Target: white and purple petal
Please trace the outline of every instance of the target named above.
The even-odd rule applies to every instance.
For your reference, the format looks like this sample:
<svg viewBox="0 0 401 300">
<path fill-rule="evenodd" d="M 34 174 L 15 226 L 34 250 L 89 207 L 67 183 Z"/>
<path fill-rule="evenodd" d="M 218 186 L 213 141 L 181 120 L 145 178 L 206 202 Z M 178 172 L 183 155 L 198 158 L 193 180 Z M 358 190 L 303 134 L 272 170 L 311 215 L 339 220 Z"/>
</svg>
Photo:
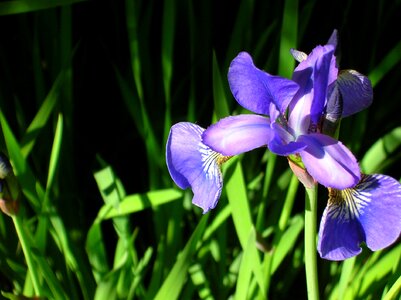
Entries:
<svg viewBox="0 0 401 300">
<path fill-rule="evenodd" d="M 273 134 L 270 126 L 270 122 L 269 118 L 257 115 L 249 114 L 243 114 L 245 115 L 230 116 L 220 120 L 206 129 L 202 136 L 203 142 L 205 144 L 215 151 L 225 156 L 231 156 L 246 152 L 262 146 L 266 146 L 271 139 Z"/>
<path fill-rule="evenodd" d="M 336 66 L 334 52 L 335 48 L 332 44 L 324 46 L 316 46 L 313 50 L 295 69 L 293 75 L 293 80 L 299 84 L 300 88 L 297 94 L 290 103 L 289 110 L 289 124 L 298 135 L 307 133 L 311 124 L 317 125 L 323 113 L 326 102 L 327 89 L 330 84 L 336 80 L 338 71 Z"/>
<path fill-rule="evenodd" d="M 191 187 L 194 194 L 192 202 L 196 205 L 202 208 L 204 213 L 215 207 L 220 197 L 223 183 L 220 166 L 227 158 L 212 150 L 202 142 L 202 138 L 203 128 L 195 124 L 187 122 L 181 122 L 172 126 L 169 135 L 166 147 L 166 160 L 169 173 L 176 184 L 183 189 Z"/>
<path fill-rule="evenodd" d="M 299 88 L 297 84 L 291 80 L 278 76 L 271 75 L 257 68 L 254 64 L 251 56 L 245 52 L 241 52 L 232 60 L 228 73 L 228 81 L 233 95 L 239 104 L 250 111 L 260 114 L 269 115 L 269 108 L 271 101 L 276 105 L 278 110 L 282 113 L 286 110 L 288 104 Z"/>
<path fill-rule="evenodd" d="M 322 258 L 333 260 L 343 260 L 359 254 L 362 250 L 360 246 L 363 241 L 373 251 L 379 250 L 389 246 L 399 238 L 401 230 L 401 186 L 398 181 L 388 176 L 377 174 L 373 175 L 363 175 L 360 182 L 354 188 L 342 190 L 329 189 L 330 193 L 328 204 L 323 214 L 319 231 L 318 251 Z"/>
<path fill-rule="evenodd" d="M 296 140 L 305 144 L 308 146 L 304 150 L 299 153 L 308 172 L 313 178 L 321 184 L 327 187 L 332 187 L 338 189 L 345 189 L 356 185 L 360 179 L 360 168 L 354 156 L 349 149 L 340 142 L 326 135 L 315 133 L 314 134 L 302 135 Z"/>
<path fill-rule="evenodd" d="M 344 70 L 340 72 L 337 80 L 337 84 L 339 88 L 343 101 L 343 108 L 342 117 L 346 117 L 356 113 L 370 106 L 373 100 L 373 89 L 370 80 L 365 76 L 354 70 Z"/>
</svg>

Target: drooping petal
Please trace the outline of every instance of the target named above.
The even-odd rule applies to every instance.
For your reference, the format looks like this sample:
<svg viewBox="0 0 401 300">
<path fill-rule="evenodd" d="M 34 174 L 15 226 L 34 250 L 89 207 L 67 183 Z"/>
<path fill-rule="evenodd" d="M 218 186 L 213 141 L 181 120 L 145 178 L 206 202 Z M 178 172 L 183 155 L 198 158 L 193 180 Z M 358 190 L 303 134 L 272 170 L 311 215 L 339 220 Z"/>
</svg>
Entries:
<svg viewBox="0 0 401 300">
<path fill-rule="evenodd" d="M 322 258 L 333 260 L 342 260 L 356 255 L 361 252 L 360 244 L 363 242 L 373 251 L 379 250 L 389 246 L 396 241 L 400 235 L 401 229 L 401 185 L 394 179 L 384 175 L 377 174 L 373 175 L 363 175 L 360 182 L 354 188 L 342 190 L 330 189 L 329 200 L 321 221 L 319 233 L 318 250 Z"/>
<path fill-rule="evenodd" d="M 310 175 L 321 184 L 327 187 L 331 187 L 339 189 L 343 189 L 351 187 L 357 184 L 360 179 L 360 171 L 359 166 L 353 154 L 340 142 L 326 135 L 316 133 L 300 136 L 297 141 L 305 143 L 307 146 L 300 154 L 302 161 Z"/>
<path fill-rule="evenodd" d="M 373 251 L 379 250 L 388 246 L 397 240 L 401 231 L 401 186 L 399 182 L 391 177 L 379 174 L 373 175 L 364 175 L 362 180 L 355 189 L 354 198 L 365 202 L 366 206 L 360 212 L 359 220 L 365 232 L 366 238 L 366 245 Z"/>
<path fill-rule="evenodd" d="M 342 116 L 346 117 L 356 113 L 370 106 L 373 100 L 373 89 L 370 80 L 365 76 L 354 70 L 345 70 L 340 72 L 339 77 L 338 75 L 337 83 L 343 99 L 343 109 Z"/>
<path fill-rule="evenodd" d="M 328 204 L 323 213 L 320 225 L 318 243 L 317 249 L 321 257 L 325 259 L 337 261 L 352 257 L 359 254 L 362 250 L 359 245 L 365 240 L 364 232 L 360 223 L 353 215 L 354 204 L 352 201 L 343 199 L 341 191 L 331 189 Z"/>
<path fill-rule="evenodd" d="M 201 136 L 204 130 L 201 126 L 187 122 L 181 122 L 172 126 L 168 139 L 166 147 L 166 160 L 169 173 L 176 184 L 183 189 L 191 187 L 194 194 L 192 202 L 203 209 L 204 213 L 215 207 L 217 203 L 221 193 L 223 183 L 220 168 L 221 163 L 225 161 L 225 157 L 211 149 L 202 143 Z"/>
<path fill-rule="evenodd" d="M 272 136 L 272 131 L 270 128 L 270 122 L 269 118 L 257 115 L 245 114 L 244 115 L 232 116 L 224 118 L 206 129 L 202 136 L 204 143 L 214 150 L 225 156 L 231 156 L 246 152 L 268 144 Z"/>
<path fill-rule="evenodd" d="M 231 63 L 228 73 L 228 79 L 231 91 L 238 103 L 245 108 L 253 112 L 260 114 L 269 115 L 269 106 L 272 101 L 282 114 L 285 110 L 289 102 L 295 94 L 298 89 L 298 85 L 291 80 L 278 76 L 271 75 L 255 67 L 255 66 L 251 57 L 247 52 L 241 52 Z"/>
</svg>

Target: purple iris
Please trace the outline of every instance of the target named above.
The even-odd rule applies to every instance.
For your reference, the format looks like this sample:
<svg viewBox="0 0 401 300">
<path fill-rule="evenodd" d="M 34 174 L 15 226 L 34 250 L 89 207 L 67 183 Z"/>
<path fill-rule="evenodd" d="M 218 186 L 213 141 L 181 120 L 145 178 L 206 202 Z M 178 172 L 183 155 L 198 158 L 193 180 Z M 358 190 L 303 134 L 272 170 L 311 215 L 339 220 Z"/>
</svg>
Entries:
<svg viewBox="0 0 401 300">
<path fill-rule="evenodd" d="M 203 134 L 203 142 L 215 151 L 227 156 L 235 155 L 258 147 L 262 144 L 266 144 L 270 151 L 279 155 L 294 157 L 301 161 L 307 171 L 316 181 L 325 186 L 340 189 L 348 188 L 356 185 L 361 178 L 359 166 L 354 156 L 343 144 L 325 133 L 323 125 L 359 111 L 368 106 L 372 100 L 372 89 L 368 79 L 355 71 L 348 71 L 338 72 L 335 55 L 336 45 L 336 38 L 332 37 L 326 46 L 318 46 L 308 55 L 297 50 L 292 51 L 294 57 L 301 62 L 294 71 L 292 80 L 277 76 L 273 76 L 255 67 L 250 55 L 244 52 L 240 53 L 231 63 L 228 74 L 228 78 L 231 90 L 237 102 L 245 108 L 255 113 L 269 116 L 269 126 L 266 126 L 266 120 L 256 119 L 250 115 L 243 115 L 226 118 L 209 127 Z M 257 132 L 252 139 L 243 140 L 243 135 L 238 133 L 244 130 L 243 126 Z M 336 117 L 336 110 L 340 113 Z M 237 119 L 241 119 L 240 126 Z"/>
<path fill-rule="evenodd" d="M 329 200 L 321 220 L 319 233 L 318 250 L 320 257 L 331 260 L 343 260 L 359 254 L 362 250 L 360 244 L 365 243 L 367 247 L 374 251 L 387 247 L 397 240 L 401 231 L 401 186 L 399 182 L 392 178 L 384 175 L 377 174 L 373 175 L 362 175 L 361 180 L 355 187 L 343 190 L 329 189 Z"/>
<path fill-rule="evenodd" d="M 310 55 L 293 49 L 292 54 L 300 62 L 294 72 L 292 80 L 269 74 L 255 67 L 250 55 L 244 52 L 240 53 L 231 63 L 228 74 L 228 78 L 231 90 L 238 103 L 255 114 L 246 114 L 224 118 L 206 130 L 192 123 L 178 123 L 171 128 L 166 149 L 167 164 L 170 174 L 177 185 L 182 188 L 191 187 L 194 193 L 193 203 L 201 207 L 206 212 L 215 207 L 221 193 L 222 183 L 220 165 L 230 157 L 265 145 L 276 154 L 291 157 L 301 161 L 307 172 L 318 182 L 328 187 L 343 189 L 356 185 L 361 177 L 358 164 L 352 153 L 340 142 L 324 133 L 330 122 L 334 123 L 342 116 L 347 116 L 370 105 L 372 98 L 372 89 L 368 79 L 355 71 L 338 72 L 335 55 L 337 37 L 334 33 L 327 45 L 315 47 Z"/>
</svg>

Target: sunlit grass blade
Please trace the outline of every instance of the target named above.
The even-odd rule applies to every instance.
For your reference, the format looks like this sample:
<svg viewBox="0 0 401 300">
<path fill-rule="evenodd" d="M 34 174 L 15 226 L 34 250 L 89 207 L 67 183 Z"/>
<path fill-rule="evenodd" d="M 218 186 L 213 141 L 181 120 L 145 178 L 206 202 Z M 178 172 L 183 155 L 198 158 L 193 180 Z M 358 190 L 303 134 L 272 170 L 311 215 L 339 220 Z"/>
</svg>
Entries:
<svg viewBox="0 0 401 300">
<path fill-rule="evenodd" d="M 91 267 L 92 272 L 96 282 L 99 283 L 110 270 L 109 267 L 107 257 L 105 242 L 103 235 L 100 221 L 95 221 L 88 231 L 85 246 L 87 254 Z"/>
<path fill-rule="evenodd" d="M 248 200 L 246 192 L 246 186 L 244 181 L 242 167 L 240 162 L 237 160 L 234 162 L 228 162 L 226 166 L 225 174 L 227 198 L 228 198 L 236 231 L 241 245 L 244 250 L 248 241 L 249 233 L 251 229 L 253 224 Z"/>
<path fill-rule="evenodd" d="M 214 110 L 214 117 L 215 115 L 213 122 L 225 117 L 229 116 L 229 108 L 227 103 L 227 99 L 225 94 L 225 90 L 223 86 L 223 82 L 221 76 L 215 52 L 213 50 L 213 67 L 212 65 L 213 73 L 213 88 Z"/>
<path fill-rule="evenodd" d="M 59 98 L 62 88 L 64 81 L 64 73 L 60 73 L 60 74 L 55 81 L 52 87 L 34 118 L 26 130 L 25 134 L 21 140 L 21 151 L 24 158 L 28 156 L 35 144 L 37 138 L 41 132 L 43 128 L 47 123 L 50 117 Z"/>
<path fill-rule="evenodd" d="M 236 232 L 240 242 L 242 249 L 246 248 L 248 243 L 249 233 L 253 227 L 253 222 L 246 192 L 246 186 L 243 175 L 242 167 L 240 161 L 235 161 L 228 164 L 225 174 L 225 178 L 227 179 L 226 189 L 230 207 L 231 207 L 232 216 Z M 263 294 L 266 291 L 265 282 L 261 272 L 261 262 L 256 249 L 256 244 L 254 244 L 255 250 L 252 262 L 253 262 L 252 267 L 256 280 Z"/>
<path fill-rule="evenodd" d="M 297 44 L 298 24 L 298 0 L 286 0 L 284 7 L 280 37 L 280 49 L 278 70 L 278 74 L 282 76 L 287 78 L 291 78 L 293 70 L 295 65 L 295 61 L 290 53 L 290 48 L 296 48 Z"/>
<path fill-rule="evenodd" d="M 395 160 L 400 158 L 400 154 L 396 151 L 401 147 L 401 127 L 397 127 L 388 133 L 371 146 L 366 153 L 361 161 L 361 167 L 364 172 L 369 174 L 377 172 L 381 172 L 388 166 L 392 164 Z"/>
<path fill-rule="evenodd" d="M 295 244 L 304 226 L 303 216 L 297 215 L 290 220 L 289 228 L 284 232 L 274 250 L 272 265 L 270 272 L 274 274 L 285 258 L 291 250 L 293 250 Z"/>
<path fill-rule="evenodd" d="M 175 5 L 174 0 L 164 0 L 163 19 L 162 26 L 161 57 L 163 76 L 163 83 L 165 98 L 165 111 L 164 134 L 164 141 L 166 141 L 168 136 L 171 125 L 171 85 L 173 70 L 173 55 L 175 28 Z"/>
<path fill-rule="evenodd" d="M 399 41 L 394 47 L 382 60 L 371 72 L 368 76 L 371 82 L 373 87 L 375 87 L 389 71 L 397 65 L 401 60 L 401 41 Z"/>
<path fill-rule="evenodd" d="M 6 144 L 9 156 L 14 168 L 14 171 L 19 180 L 21 188 L 23 192 L 30 202 L 34 209 L 34 210 L 39 211 L 41 206 L 41 204 L 38 198 L 36 190 L 36 182 L 35 178 L 24 157 L 23 157 L 21 149 L 4 115 L 0 109 L 0 122 L 2 130 Z"/>
<path fill-rule="evenodd" d="M 253 227 L 250 232 L 248 241 L 246 246 L 243 252 L 236 285 L 235 299 L 239 300 L 244 299 L 248 299 L 247 295 L 248 295 L 250 284 L 252 272 L 254 268 L 254 260 L 256 255 L 256 258 L 258 254 L 255 246 L 256 244 L 256 233 Z M 258 276 L 262 276 L 261 272 Z"/>
<path fill-rule="evenodd" d="M 2 112 L 0 110 L 0 122 L 7 147 L 8 152 L 23 193 L 30 202 L 33 209 L 36 213 L 40 214 L 42 207 L 42 203 L 45 193 L 44 189 L 37 180 L 27 162 L 22 155 L 21 149 Z M 79 256 L 73 248 L 69 238 L 63 221 L 53 205 L 49 204 L 46 211 L 48 214 L 52 228 L 50 231 L 55 242 L 62 252 L 71 271 L 78 279 L 85 299 L 91 299 L 91 290 L 93 287 L 92 277 L 87 273 L 86 264 L 82 261 L 82 257 Z"/>
<path fill-rule="evenodd" d="M 156 295 L 153 299 L 156 300 L 162 300 L 167 299 L 171 300 L 178 299 L 180 293 L 188 275 L 188 270 L 192 261 L 192 257 L 196 250 L 197 245 L 200 241 L 203 233 L 206 227 L 207 221 L 210 214 L 205 214 L 202 218 L 194 231 L 182 252 L 178 255 L 177 260 L 167 277 L 158 291 Z"/>
<path fill-rule="evenodd" d="M 386 300 L 393 300 L 398 298 L 401 292 L 401 275 L 397 280 L 391 287 L 384 297 L 381 299 Z"/>
<path fill-rule="evenodd" d="M 363 298 L 372 293 L 373 289 L 377 288 L 377 284 L 381 285 L 384 287 L 386 282 L 383 280 L 386 276 L 390 275 L 393 270 L 394 266 L 394 262 L 398 260 L 400 256 L 401 252 L 401 245 L 399 245 L 386 253 L 382 253 L 381 257 L 373 264 L 372 264 L 367 272 L 361 278 L 360 285 L 357 296 Z"/>
<path fill-rule="evenodd" d="M 211 291 L 209 281 L 205 274 L 206 273 L 202 270 L 203 266 L 199 263 L 195 263 L 195 264 L 191 266 L 188 270 L 192 281 L 196 288 L 198 292 L 199 299 L 213 299 L 213 295 Z"/>
<path fill-rule="evenodd" d="M 118 207 L 114 207 L 113 205 L 109 204 L 104 205 L 100 210 L 99 214 L 102 218 L 107 219 L 122 216 L 133 213 L 141 211 L 147 208 L 154 207 L 174 201 L 179 200 L 182 196 L 182 192 L 176 189 L 167 189 L 163 190 L 159 190 L 151 191 L 147 193 L 139 194 L 127 195 L 121 202 Z"/>
<path fill-rule="evenodd" d="M 0 5 L 0 15 L 6 15 L 23 13 L 32 12 L 39 10 L 47 9 L 56 7 L 60 6 L 69 5 L 74 3 L 86 1 L 87 0 L 14 0 L 12 1 L 3 1 Z"/>
<path fill-rule="evenodd" d="M 146 270 L 150 268 L 151 266 L 151 261 L 153 254 L 153 248 L 149 247 L 145 252 L 143 256 L 138 262 L 133 271 L 133 281 L 132 281 L 129 293 L 128 299 L 134 299 L 134 295 L 139 293 L 140 286 L 139 285 L 142 281 L 144 278 Z M 143 293 L 146 291 L 140 291 Z"/>
<path fill-rule="evenodd" d="M 42 208 L 43 211 L 46 211 L 49 200 L 50 202 L 49 196 L 53 185 L 54 179 L 59 162 L 62 139 L 63 127 L 63 118 L 61 114 L 59 114 L 58 120 L 55 133 L 49 164 L 47 180 L 45 193 Z M 43 251 L 45 251 L 47 240 L 49 220 L 46 216 L 39 216 L 38 222 L 38 226 L 36 232 L 36 236 L 35 236 L 37 247 Z"/>
<path fill-rule="evenodd" d="M 345 295 L 349 285 L 349 283 L 352 277 L 356 259 L 357 258 L 353 257 L 344 261 L 342 264 L 342 267 L 340 279 L 338 286 L 338 293 L 336 297 L 338 299 L 344 299 L 344 295 Z M 351 295 L 352 298 L 355 295 Z"/>
</svg>

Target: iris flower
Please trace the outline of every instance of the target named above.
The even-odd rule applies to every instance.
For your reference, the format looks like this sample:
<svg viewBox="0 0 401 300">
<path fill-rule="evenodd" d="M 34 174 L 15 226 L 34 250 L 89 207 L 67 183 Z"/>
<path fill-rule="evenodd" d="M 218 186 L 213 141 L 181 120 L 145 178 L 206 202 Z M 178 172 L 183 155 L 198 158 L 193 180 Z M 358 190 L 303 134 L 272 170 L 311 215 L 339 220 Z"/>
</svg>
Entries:
<svg viewBox="0 0 401 300">
<path fill-rule="evenodd" d="M 329 125 L 330 117 L 335 117 L 335 107 L 341 106 L 341 114 L 337 119 L 357 112 L 371 104 L 373 95 L 370 81 L 364 76 L 353 70 L 338 72 L 335 54 L 337 40 L 335 32 L 326 46 L 318 46 L 308 55 L 299 51 L 293 50 L 293 56 L 300 62 L 294 71 L 292 80 L 268 74 L 255 66 L 251 57 L 248 53 L 242 52 L 231 63 L 228 74 L 228 78 L 231 90 L 237 102 L 245 108 L 259 115 L 269 116 L 265 119 L 257 118 L 253 115 L 242 115 L 225 118 L 208 128 L 203 134 L 203 142 L 214 150 L 226 156 L 230 156 L 254 149 L 263 145 L 267 145 L 270 151 L 279 155 L 291 157 L 301 161 L 306 170 L 316 181 L 325 186 L 340 189 L 348 188 L 356 185 L 361 178 L 359 166 L 353 154 L 339 141 L 323 132 L 323 124 Z M 244 133 L 251 134 L 252 138 L 244 139 Z"/>
<path fill-rule="evenodd" d="M 359 111 L 369 105 L 372 99 L 372 89 L 368 79 L 355 71 L 338 72 L 335 54 L 337 40 L 335 32 L 326 46 L 317 46 L 309 55 L 293 49 L 292 54 L 300 62 L 294 72 L 292 80 L 269 74 L 257 68 L 248 53 L 242 52 L 232 61 L 228 74 L 228 79 L 231 90 L 238 103 L 255 114 L 244 114 L 225 118 L 205 130 L 197 125 L 185 122 L 174 125 L 171 129 L 166 148 L 167 165 L 171 176 L 180 189 L 191 187 L 194 193 L 193 203 L 201 207 L 206 212 L 215 207 L 221 193 L 222 183 L 220 165 L 230 157 L 265 145 L 274 153 L 302 160 L 302 165 L 314 180 L 328 187 L 339 189 L 349 188 L 356 185 L 361 177 L 358 163 L 352 153 L 340 142 L 328 135 L 322 133 L 323 124 L 327 124 L 335 114 L 337 103 L 342 104 L 341 116 L 346 116 Z"/>
<path fill-rule="evenodd" d="M 401 231 L 401 187 L 400 183 L 391 177 L 379 174 L 373 175 L 362 175 L 361 180 L 355 187 L 343 190 L 329 189 L 329 200 L 321 220 L 319 232 L 318 251 L 321 257 L 330 260 L 343 260 L 359 254 L 362 250 L 359 244 L 363 243 L 374 252 L 390 245 L 397 240 Z"/>
</svg>

